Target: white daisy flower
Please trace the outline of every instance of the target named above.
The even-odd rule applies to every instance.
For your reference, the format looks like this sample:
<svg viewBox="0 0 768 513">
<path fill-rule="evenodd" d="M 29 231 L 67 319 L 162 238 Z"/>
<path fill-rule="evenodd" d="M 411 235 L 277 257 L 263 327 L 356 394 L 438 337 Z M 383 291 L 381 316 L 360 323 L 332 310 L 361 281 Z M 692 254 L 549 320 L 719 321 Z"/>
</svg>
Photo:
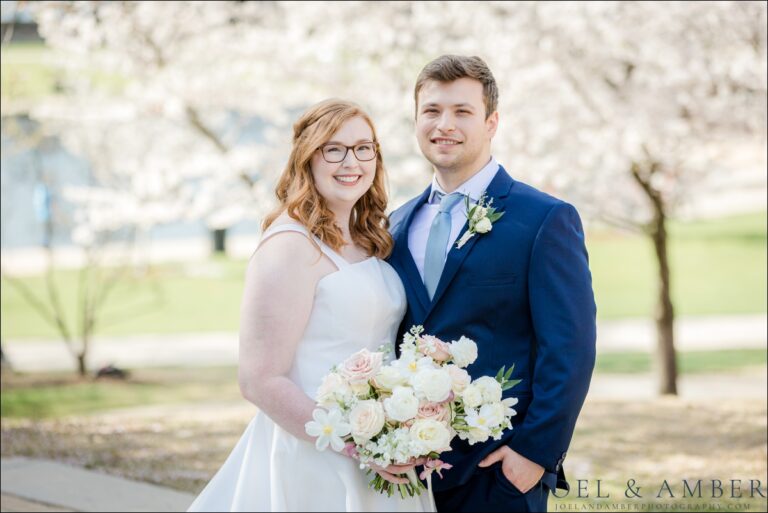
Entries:
<svg viewBox="0 0 768 513">
<path fill-rule="evenodd" d="M 305 424 L 305 430 L 307 434 L 314 437 L 318 437 L 315 444 L 317 449 L 321 451 L 326 449 L 330 443 L 332 449 L 338 452 L 344 448 L 345 444 L 343 438 L 351 433 L 351 426 L 345 422 L 340 411 L 335 409 L 328 412 L 322 409 L 316 409 L 312 412 L 314 421 L 310 421 Z"/>
</svg>

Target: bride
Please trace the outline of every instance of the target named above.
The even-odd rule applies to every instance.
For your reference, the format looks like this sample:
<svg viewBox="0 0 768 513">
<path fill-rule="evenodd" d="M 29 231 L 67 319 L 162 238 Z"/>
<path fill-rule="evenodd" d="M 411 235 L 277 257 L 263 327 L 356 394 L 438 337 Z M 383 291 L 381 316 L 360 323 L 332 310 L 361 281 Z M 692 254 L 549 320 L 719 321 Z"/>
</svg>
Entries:
<svg viewBox="0 0 768 513">
<path fill-rule="evenodd" d="M 384 343 L 392 343 L 405 310 L 405 292 L 397 274 L 385 261 L 394 244 L 387 230 L 385 172 L 372 120 L 360 107 L 347 101 L 327 100 L 310 108 L 294 125 L 292 152 L 276 188 L 279 207 L 265 219 L 261 241 L 248 266 L 241 312 L 239 378 L 242 395 L 260 409 L 223 465 L 190 507 L 189 511 L 428 511 L 427 491 L 413 498 L 388 497 L 368 487 L 369 477 L 350 456 L 328 450 L 320 452 L 304 430 L 315 406 L 314 396 L 323 376 L 334 366 L 362 348 L 374 350 Z M 384 468 L 372 466 L 383 478 L 396 484 L 408 481 L 396 475 L 412 468 L 411 464 Z"/>
</svg>

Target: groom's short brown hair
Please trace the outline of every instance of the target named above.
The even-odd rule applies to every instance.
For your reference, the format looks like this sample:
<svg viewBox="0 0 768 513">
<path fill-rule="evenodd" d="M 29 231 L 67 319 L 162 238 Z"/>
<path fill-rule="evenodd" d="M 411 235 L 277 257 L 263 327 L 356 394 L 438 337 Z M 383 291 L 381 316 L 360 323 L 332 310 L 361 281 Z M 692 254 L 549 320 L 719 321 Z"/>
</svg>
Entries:
<svg viewBox="0 0 768 513">
<path fill-rule="evenodd" d="M 417 115 L 418 111 L 418 95 L 420 90 L 427 81 L 450 82 L 463 78 L 469 78 L 477 80 L 482 84 L 486 118 L 491 114 L 496 111 L 498 103 L 498 88 L 494 77 L 488 66 L 481 58 L 476 56 L 442 55 L 427 64 L 420 73 L 417 79 L 414 92 L 414 97 Z"/>
</svg>

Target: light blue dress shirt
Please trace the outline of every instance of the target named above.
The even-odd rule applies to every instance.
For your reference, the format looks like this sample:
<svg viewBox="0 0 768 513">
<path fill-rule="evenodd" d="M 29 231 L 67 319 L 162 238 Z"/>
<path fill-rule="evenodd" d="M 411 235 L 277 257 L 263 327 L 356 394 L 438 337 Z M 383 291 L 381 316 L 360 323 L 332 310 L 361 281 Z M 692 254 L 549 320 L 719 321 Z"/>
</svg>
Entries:
<svg viewBox="0 0 768 513">
<path fill-rule="evenodd" d="M 419 208 L 409 229 L 408 238 L 408 247 L 422 279 L 424 279 L 424 264 L 427 241 L 432 223 L 439 210 L 439 200 L 435 198 L 435 190 L 447 194 L 439 184 L 435 173 L 432 182 L 432 188 L 427 202 Z M 478 172 L 458 187 L 457 191 L 469 196 L 471 202 L 476 203 L 485 191 L 495 176 L 499 168 L 497 161 L 492 156 L 490 161 Z M 462 228 L 466 222 L 466 206 L 464 201 L 459 201 L 451 210 L 451 230 L 446 248 L 446 256 L 451 245 L 455 243 Z"/>
</svg>

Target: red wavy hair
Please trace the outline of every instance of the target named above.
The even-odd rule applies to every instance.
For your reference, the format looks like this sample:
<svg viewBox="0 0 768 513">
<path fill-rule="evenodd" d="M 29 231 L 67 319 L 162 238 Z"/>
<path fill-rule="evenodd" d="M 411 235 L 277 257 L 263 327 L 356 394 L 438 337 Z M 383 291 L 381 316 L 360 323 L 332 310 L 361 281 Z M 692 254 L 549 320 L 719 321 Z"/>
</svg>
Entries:
<svg viewBox="0 0 768 513">
<path fill-rule="evenodd" d="M 309 108 L 294 125 L 292 149 L 287 164 L 277 184 L 275 192 L 279 203 L 278 207 L 265 217 L 261 227 L 264 231 L 284 212 L 307 228 L 310 232 L 336 251 L 340 250 L 345 243 L 341 229 L 335 222 L 335 217 L 315 185 L 310 165 L 313 154 L 323 144 L 348 120 L 355 117 L 362 117 L 371 128 L 374 142 L 377 142 L 376 131 L 371 118 L 355 103 L 337 99 L 328 99 Z M 385 210 L 387 205 L 386 174 L 381 151 L 377 152 L 374 180 L 370 188 L 354 205 L 350 219 L 350 234 L 354 244 L 364 249 L 368 255 L 385 258 L 392 252 L 393 240 L 388 231 L 389 222 Z"/>
</svg>

